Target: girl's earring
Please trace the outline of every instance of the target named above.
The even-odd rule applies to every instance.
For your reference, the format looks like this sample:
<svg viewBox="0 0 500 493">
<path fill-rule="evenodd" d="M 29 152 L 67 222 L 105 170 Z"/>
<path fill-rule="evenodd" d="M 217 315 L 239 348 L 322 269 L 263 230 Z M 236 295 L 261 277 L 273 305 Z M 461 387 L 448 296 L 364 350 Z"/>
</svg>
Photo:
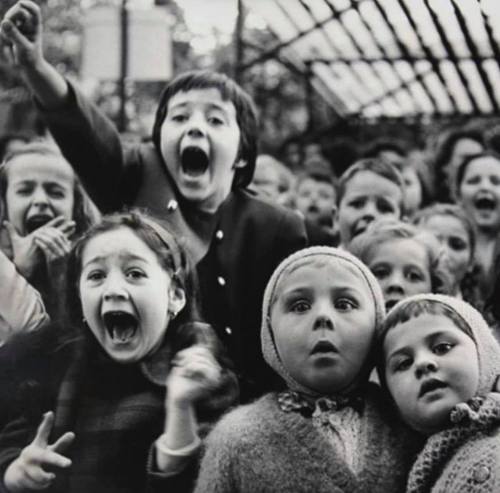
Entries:
<svg viewBox="0 0 500 493">
<path fill-rule="evenodd" d="M 170 320 L 176 319 L 174 318 L 177 316 L 177 312 L 169 310 L 169 316 Z"/>
</svg>

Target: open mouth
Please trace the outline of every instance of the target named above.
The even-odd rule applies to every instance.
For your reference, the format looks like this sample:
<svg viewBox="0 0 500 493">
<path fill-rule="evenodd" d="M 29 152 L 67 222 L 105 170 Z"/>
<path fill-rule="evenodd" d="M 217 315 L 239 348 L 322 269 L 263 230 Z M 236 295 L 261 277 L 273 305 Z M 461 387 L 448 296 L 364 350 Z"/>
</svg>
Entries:
<svg viewBox="0 0 500 493">
<path fill-rule="evenodd" d="M 111 311 L 103 314 L 103 319 L 106 330 L 113 341 L 121 344 L 129 342 L 136 335 L 138 328 L 138 322 L 135 316 L 129 313 L 121 311 Z"/>
<path fill-rule="evenodd" d="M 209 160 L 208 156 L 205 151 L 198 147 L 194 146 L 188 146 L 182 151 L 181 156 L 181 161 L 182 171 L 186 174 L 193 177 L 197 177 L 203 175 L 207 170 L 209 166 Z"/>
<path fill-rule="evenodd" d="M 338 352 L 337 349 L 331 342 L 327 341 L 318 341 L 320 342 L 316 343 L 311 352 L 311 354 L 326 353 Z"/>
<path fill-rule="evenodd" d="M 489 197 L 484 196 L 477 198 L 474 202 L 475 207 L 480 210 L 486 211 L 490 211 L 495 209 L 497 204 L 497 202 L 493 197 Z"/>
<path fill-rule="evenodd" d="M 53 219 L 53 217 L 49 215 L 45 214 L 38 214 L 26 219 L 25 225 L 26 229 L 27 232 L 30 233 L 34 231 L 47 223 L 51 220 Z"/>
<path fill-rule="evenodd" d="M 421 397 L 428 393 L 438 389 L 447 387 L 447 385 L 439 380 L 435 379 L 429 379 L 424 382 L 420 388 L 419 397 Z"/>
</svg>

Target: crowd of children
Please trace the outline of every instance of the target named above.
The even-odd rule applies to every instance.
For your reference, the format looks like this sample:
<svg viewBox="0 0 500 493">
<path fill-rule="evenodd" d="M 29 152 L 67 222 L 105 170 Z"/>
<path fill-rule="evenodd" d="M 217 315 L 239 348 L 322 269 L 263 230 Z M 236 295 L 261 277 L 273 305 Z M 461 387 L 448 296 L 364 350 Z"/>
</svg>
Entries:
<svg viewBox="0 0 500 493">
<path fill-rule="evenodd" d="M 315 144 L 306 147 L 302 161 L 286 165 L 270 155 L 258 155 L 258 115 L 250 96 L 228 76 L 210 71 L 186 72 L 171 80 L 160 97 L 150 142 L 124 142 L 111 121 L 44 58 L 41 9 L 32 0 L 19 0 L 0 23 L 0 34 L 32 95 L 51 137 L 40 140 L 9 136 L 1 148 L 0 191 L 0 493 L 43 491 L 62 493 L 204 492 L 496 492 L 500 487 L 500 345 L 500 272 L 500 159 L 477 130 L 460 129 L 445 136 L 427 164 L 422 153 L 388 141 L 372 142 L 361 156 L 340 173 Z"/>
</svg>

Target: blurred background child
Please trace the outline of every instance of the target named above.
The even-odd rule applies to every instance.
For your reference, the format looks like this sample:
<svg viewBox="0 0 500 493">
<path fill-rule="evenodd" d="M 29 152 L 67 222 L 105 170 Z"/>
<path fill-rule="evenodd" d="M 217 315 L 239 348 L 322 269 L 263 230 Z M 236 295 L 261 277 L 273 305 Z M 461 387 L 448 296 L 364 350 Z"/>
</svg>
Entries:
<svg viewBox="0 0 500 493">
<path fill-rule="evenodd" d="M 389 309 L 402 299 L 413 294 L 438 292 L 449 294 L 451 287 L 451 277 L 446 267 L 439 242 L 431 233 L 422 231 L 407 223 L 390 219 L 382 219 L 370 224 L 366 231 L 354 239 L 349 245 L 348 250 L 367 265 L 380 283 L 384 297 L 386 309 Z"/>
</svg>

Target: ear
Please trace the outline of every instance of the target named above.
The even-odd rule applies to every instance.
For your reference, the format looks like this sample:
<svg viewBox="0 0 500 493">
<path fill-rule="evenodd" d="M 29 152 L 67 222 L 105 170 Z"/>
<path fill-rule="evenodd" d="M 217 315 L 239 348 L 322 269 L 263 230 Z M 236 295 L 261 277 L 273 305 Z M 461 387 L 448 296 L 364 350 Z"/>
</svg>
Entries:
<svg viewBox="0 0 500 493">
<path fill-rule="evenodd" d="M 169 289 L 169 306 L 168 308 L 169 312 L 177 314 L 183 309 L 186 303 L 186 298 L 184 289 L 183 289 L 174 281 L 171 285 Z"/>
</svg>

